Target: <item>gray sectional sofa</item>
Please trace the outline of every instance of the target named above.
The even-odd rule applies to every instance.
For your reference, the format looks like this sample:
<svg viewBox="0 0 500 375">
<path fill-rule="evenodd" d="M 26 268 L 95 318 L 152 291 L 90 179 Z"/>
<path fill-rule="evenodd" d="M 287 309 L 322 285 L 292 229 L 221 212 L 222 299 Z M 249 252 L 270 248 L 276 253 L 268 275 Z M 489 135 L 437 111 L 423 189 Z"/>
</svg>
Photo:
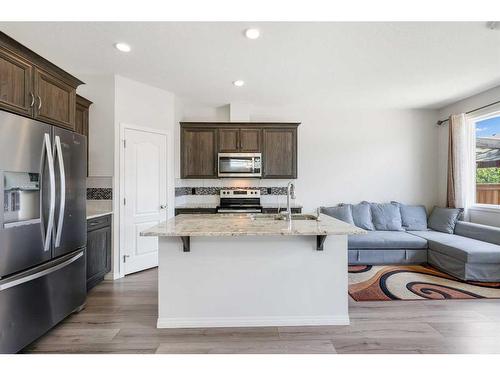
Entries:
<svg viewBox="0 0 500 375">
<path fill-rule="evenodd" d="M 500 228 L 459 221 L 461 210 L 435 207 L 429 218 L 423 206 L 406 206 L 396 202 L 384 204 L 363 202 L 357 205 L 344 204 L 334 207 L 321 207 L 321 212 L 366 229 L 368 234 L 348 236 L 349 265 L 414 264 L 427 263 L 459 279 L 469 281 L 500 282 Z"/>
</svg>

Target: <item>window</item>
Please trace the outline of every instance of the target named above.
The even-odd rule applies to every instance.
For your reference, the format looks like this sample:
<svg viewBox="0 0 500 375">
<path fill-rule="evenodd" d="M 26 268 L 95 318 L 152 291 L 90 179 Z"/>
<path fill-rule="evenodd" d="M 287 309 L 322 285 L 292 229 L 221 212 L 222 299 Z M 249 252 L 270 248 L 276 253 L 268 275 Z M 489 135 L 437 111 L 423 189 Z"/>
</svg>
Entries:
<svg viewBox="0 0 500 375">
<path fill-rule="evenodd" d="M 476 146 L 476 204 L 500 205 L 500 112 L 475 120 Z"/>
</svg>

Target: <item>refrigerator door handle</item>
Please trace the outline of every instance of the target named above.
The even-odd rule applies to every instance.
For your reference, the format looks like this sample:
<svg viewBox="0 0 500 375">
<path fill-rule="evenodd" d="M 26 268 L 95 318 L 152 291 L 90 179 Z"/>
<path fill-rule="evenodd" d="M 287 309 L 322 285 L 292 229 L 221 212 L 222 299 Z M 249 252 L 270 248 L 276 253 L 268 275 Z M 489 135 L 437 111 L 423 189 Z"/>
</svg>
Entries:
<svg viewBox="0 0 500 375">
<path fill-rule="evenodd" d="M 61 144 L 60 137 L 55 135 L 55 150 L 54 154 L 57 154 L 58 164 L 59 168 L 60 182 L 60 196 L 59 215 L 57 225 L 55 243 L 55 247 L 59 247 L 60 245 L 63 226 L 64 221 L 65 205 L 66 199 L 65 195 L 66 181 L 65 173 L 64 162 Z"/>
<path fill-rule="evenodd" d="M 45 276 L 65 267 L 70 264 L 82 257 L 84 253 L 80 252 L 74 256 L 69 259 L 54 266 L 50 268 L 45 269 L 30 275 L 17 279 L 11 281 L 7 281 L 0 285 L 0 291 L 6 290 L 21 284 L 27 283 L 28 282 L 39 278 Z"/>
<path fill-rule="evenodd" d="M 49 133 L 44 133 L 44 146 L 42 149 L 42 153 L 40 165 L 40 184 L 43 180 L 44 164 L 45 159 L 44 156 L 45 154 L 49 171 L 50 192 L 49 213 L 47 228 L 44 228 L 43 211 L 43 191 L 41 192 L 40 199 L 40 220 L 42 232 L 43 248 L 45 252 L 50 250 L 50 245 L 51 235 L 53 228 L 55 205 L 55 178 L 53 158 Z"/>
</svg>

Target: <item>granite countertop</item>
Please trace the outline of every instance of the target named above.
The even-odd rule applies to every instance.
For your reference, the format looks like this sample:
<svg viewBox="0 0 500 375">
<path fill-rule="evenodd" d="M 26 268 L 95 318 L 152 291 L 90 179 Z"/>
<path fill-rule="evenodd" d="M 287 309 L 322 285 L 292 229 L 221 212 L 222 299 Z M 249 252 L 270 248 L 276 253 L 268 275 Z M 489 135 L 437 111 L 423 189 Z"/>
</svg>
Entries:
<svg viewBox="0 0 500 375">
<path fill-rule="evenodd" d="M 283 220 L 274 220 L 270 214 L 258 214 L 254 215 L 246 214 L 199 214 L 191 215 L 190 214 L 177 216 L 152 228 L 141 232 L 141 236 L 260 236 L 283 235 L 339 235 L 362 234 L 366 233 L 364 230 L 325 215 L 320 215 L 319 220 L 293 220 L 291 223 Z M 256 220 L 251 218 L 256 216 Z"/>
<path fill-rule="evenodd" d="M 86 203 L 86 216 L 87 220 L 92 219 L 103 216 L 113 214 L 112 205 L 112 200 L 88 200 Z"/>
<path fill-rule="evenodd" d="M 263 208 L 278 208 L 278 207 L 282 208 L 282 209 L 287 207 L 286 203 L 279 204 L 277 203 L 264 203 L 262 204 L 261 204 Z M 303 208 L 303 206 L 299 204 L 291 203 L 291 208 Z"/>
<path fill-rule="evenodd" d="M 99 217 L 108 215 L 113 214 L 113 211 L 105 210 L 98 210 L 92 209 L 94 210 L 87 210 L 87 217 L 86 215 L 87 220 L 92 219 Z"/>
<path fill-rule="evenodd" d="M 216 208 L 218 205 L 218 203 L 184 203 L 180 204 L 176 204 L 175 208 L 178 209 L 207 209 Z M 282 208 L 286 208 L 286 203 L 281 204 L 273 203 L 261 203 L 262 208 L 278 208 L 278 206 Z M 302 208 L 303 206 L 299 204 L 293 204 L 292 202 L 291 207 L 294 208 Z"/>
</svg>

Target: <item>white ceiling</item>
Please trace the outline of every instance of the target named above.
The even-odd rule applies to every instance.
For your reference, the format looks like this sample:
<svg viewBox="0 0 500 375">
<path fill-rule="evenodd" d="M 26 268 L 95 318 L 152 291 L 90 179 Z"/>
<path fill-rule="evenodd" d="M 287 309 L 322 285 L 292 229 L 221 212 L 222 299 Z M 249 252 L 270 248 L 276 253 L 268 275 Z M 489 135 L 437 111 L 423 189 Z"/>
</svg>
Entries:
<svg viewBox="0 0 500 375">
<path fill-rule="evenodd" d="M 220 105 L 235 101 L 244 101 L 261 106 L 317 103 L 323 105 L 360 107 L 375 106 L 406 108 L 437 108 L 500 84 L 500 30 L 492 31 L 480 22 L 428 23 L 203 23 L 194 22 L 164 23 L 80 22 L 76 23 L 0 23 L 0 29 L 46 58 L 73 74 L 118 74 L 171 91 L 182 97 L 212 105 Z M 257 26 L 263 35 L 258 40 L 248 40 L 243 35 L 244 28 Z M 132 52 L 124 55 L 112 47 L 116 41 L 123 41 L 132 45 Z M 231 82 L 242 78 L 247 84 L 242 88 L 235 88 Z"/>
</svg>

